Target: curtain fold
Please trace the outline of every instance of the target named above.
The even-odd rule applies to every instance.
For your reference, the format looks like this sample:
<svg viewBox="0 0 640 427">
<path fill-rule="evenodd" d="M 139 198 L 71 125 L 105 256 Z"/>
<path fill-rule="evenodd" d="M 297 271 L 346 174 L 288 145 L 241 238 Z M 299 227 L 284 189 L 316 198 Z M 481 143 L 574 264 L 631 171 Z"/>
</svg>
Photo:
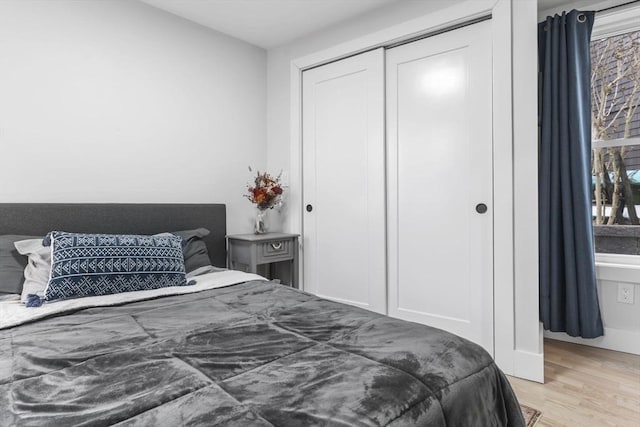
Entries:
<svg viewBox="0 0 640 427">
<path fill-rule="evenodd" d="M 548 18 L 538 26 L 540 85 L 539 208 L 540 280 L 540 317 L 545 329 L 585 338 L 593 338 L 604 335 L 596 286 L 591 187 L 591 136 L 590 39 L 595 13 L 574 11 Z"/>
</svg>

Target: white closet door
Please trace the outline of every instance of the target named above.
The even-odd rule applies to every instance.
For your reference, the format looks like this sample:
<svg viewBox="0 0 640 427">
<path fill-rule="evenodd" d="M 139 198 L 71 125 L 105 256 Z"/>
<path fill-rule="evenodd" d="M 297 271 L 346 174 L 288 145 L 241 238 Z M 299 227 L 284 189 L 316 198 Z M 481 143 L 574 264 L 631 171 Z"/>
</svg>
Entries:
<svg viewBox="0 0 640 427">
<path fill-rule="evenodd" d="M 303 228 L 304 290 L 326 298 L 358 306 L 382 313 L 386 312 L 385 206 L 384 89 L 384 50 L 378 49 L 303 72 L 303 193 L 304 207 Z"/>
<path fill-rule="evenodd" d="M 389 233 L 389 312 L 391 316 L 426 324 L 450 331 L 476 342 L 493 354 L 492 148 L 492 66 L 490 25 L 487 21 L 387 50 L 387 114 Z M 477 213 L 476 206 L 481 203 L 487 206 L 487 213 Z"/>
</svg>

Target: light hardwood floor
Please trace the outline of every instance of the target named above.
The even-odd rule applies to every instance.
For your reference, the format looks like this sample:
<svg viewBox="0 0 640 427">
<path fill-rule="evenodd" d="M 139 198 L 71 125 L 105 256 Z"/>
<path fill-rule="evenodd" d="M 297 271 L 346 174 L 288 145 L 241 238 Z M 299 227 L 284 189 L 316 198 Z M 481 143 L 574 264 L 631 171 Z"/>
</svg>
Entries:
<svg viewBox="0 0 640 427">
<path fill-rule="evenodd" d="M 511 377 L 509 379 L 521 403 L 542 411 L 542 416 L 535 427 L 552 426 L 613 426 L 640 427 L 640 356 L 547 339 L 544 344 L 545 362 L 545 385 Z"/>
</svg>

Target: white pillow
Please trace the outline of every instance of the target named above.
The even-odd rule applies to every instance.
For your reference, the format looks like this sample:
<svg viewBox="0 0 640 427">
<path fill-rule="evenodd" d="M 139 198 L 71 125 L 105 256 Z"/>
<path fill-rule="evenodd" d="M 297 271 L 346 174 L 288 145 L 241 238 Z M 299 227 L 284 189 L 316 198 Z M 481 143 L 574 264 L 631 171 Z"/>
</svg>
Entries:
<svg viewBox="0 0 640 427">
<path fill-rule="evenodd" d="M 25 280 L 21 296 L 21 302 L 26 303 L 28 294 L 35 294 L 43 298 L 46 287 L 50 277 L 51 267 L 51 247 L 43 246 L 42 239 L 29 239 L 15 242 L 14 245 L 19 253 L 28 257 L 28 263 L 24 272 Z"/>
</svg>

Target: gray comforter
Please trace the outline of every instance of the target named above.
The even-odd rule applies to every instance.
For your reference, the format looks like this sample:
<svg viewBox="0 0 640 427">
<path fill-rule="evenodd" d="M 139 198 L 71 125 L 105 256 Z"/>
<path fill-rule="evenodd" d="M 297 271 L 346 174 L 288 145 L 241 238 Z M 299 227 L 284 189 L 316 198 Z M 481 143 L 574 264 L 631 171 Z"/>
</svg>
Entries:
<svg viewBox="0 0 640 427">
<path fill-rule="evenodd" d="M 174 296 L 110 307 L 87 309 L 0 331 L 0 425 L 64 426 L 69 425 L 111 425 L 177 426 L 186 425 L 268 426 L 334 425 L 339 426 L 524 426 L 518 403 L 506 379 L 485 351 L 464 339 L 430 327 L 402 321 L 323 299 L 269 282 L 250 282 L 194 294 Z"/>
</svg>

